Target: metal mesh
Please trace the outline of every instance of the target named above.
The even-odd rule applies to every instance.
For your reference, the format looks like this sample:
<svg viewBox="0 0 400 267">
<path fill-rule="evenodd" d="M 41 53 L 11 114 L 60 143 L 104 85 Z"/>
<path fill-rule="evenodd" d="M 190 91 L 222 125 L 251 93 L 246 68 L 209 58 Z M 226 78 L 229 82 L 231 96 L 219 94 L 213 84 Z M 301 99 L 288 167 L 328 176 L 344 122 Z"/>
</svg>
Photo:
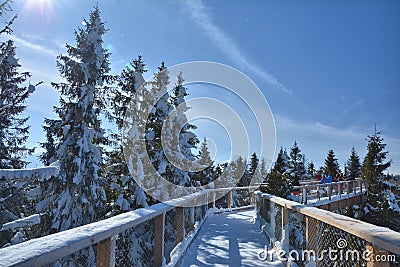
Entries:
<svg viewBox="0 0 400 267">
<path fill-rule="evenodd" d="M 265 207 L 264 218 L 266 221 L 266 222 L 270 223 L 271 221 L 271 214 L 269 209 L 271 204 L 269 199 L 264 199 L 263 204 Z"/>
<path fill-rule="evenodd" d="M 367 249 L 371 251 L 372 245 L 363 239 L 353 235 L 343 230 L 310 217 L 306 218 L 308 226 L 306 230 L 306 223 L 301 223 L 306 239 L 306 249 L 310 251 L 315 251 L 317 258 L 317 267 L 323 267 L 337 266 L 340 267 L 356 267 L 367 266 L 366 253 Z M 394 255 L 388 252 L 383 251 L 383 257 L 386 257 L 391 266 L 399 266 L 400 260 L 399 255 Z M 298 265 L 302 266 L 310 260 L 303 256 Z M 377 251 L 381 251 L 379 247 Z"/>
<path fill-rule="evenodd" d="M 57 267 L 61 266 L 76 267 L 88 267 L 95 266 L 96 262 L 96 245 L 94 245 L 87 248 L 81 250 L 70 255 L 61 258 L 54 262 L 50 264 L 46 265 L 46 267 Z"/>
<path fill-rule="evenodd" d="M 164 256 L 167 262 L 171 261 L 170 260 L 170 254 L 173 249 L 176 245 L 177 227 L 177 212 L 174 208 L 166 213 L 165 218 L 164 240 Z"/>
<path fill-rule="evenodd" d="M 134 227 L 119 233 L 116 242 L 116 249 L 115 254 L 116 266 L 137 266 L 140 264 L 143 266 L 154 266 L 154 219 L 151 219 Z"/>
<path fill-rule="evenodd" d="M 274 205 L 275 217 L 275 230 L 274 235 L 275 233 L 275 238 L 278 240 L 282 240 L 282 208 L 280 205 L 276 204 Z"/>
</svg>

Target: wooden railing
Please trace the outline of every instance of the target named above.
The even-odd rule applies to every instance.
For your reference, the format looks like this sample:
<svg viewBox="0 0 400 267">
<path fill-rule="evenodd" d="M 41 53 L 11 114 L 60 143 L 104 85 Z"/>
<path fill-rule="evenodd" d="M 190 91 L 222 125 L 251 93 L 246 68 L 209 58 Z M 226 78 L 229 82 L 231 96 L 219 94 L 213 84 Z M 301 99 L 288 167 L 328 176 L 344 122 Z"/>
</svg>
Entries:
<svg viewBox="0 0 400 267">
<path fill-rule="evenodd" d="M 314 262 L 314 266 L 334 266 L 339 260 L 342 266 L 399 266 L 400 262 L 400 233 L 391 230 L 387 228 L 377 226 L 335 213 L 306 205 L 257 191 L 256 194 L 256 206 L 257 216 L 261 221 L 263 231 L 268 235 L 272 245 L 277 253 L 281 251 L 285 253 L 284 261 L 291 260 L 303 265 Z M 336 262 L 331 260 L 327 254 L 329 248 L 337 251 L 347 249 L 353 254 L 369 252 L 360 256 L 366 256 L 366 259 L 362 257 L 358 259 L 341 259 L 337 258 Z M 339 247 L 339 241 L 345 246 Z M 314 257 L 309 255 L 314 252 Z M 300 260 L 297 257 L 300 253 Z M 292 259 L 288 256 L 293 256 Z"/>
<path fill-rule="evenodd" d="M 313 182 L 299 186 L 294 186 L 293 191 L 297 193 L 301 196 L 301 203 L 306 204 L 311 204 L 310 201 L 314 204 L 318 204 L 318 202 L 323 198 L 327 199 L 330 201 L 336 198 L 342 199 L 343 198 L 353 197 L 357 195 L 363 195 L 366 191 L 366 185 L 364 180 L 360 179 L 354 179 L 356 180 L 341 181 L 321 184 L 320 182 Z"/>
<path fill-rule="evenodd" d="M 259 187 L 241 187 L 243 188 L 219 189 L 210 189 L 172 200 L 118 215 L 110 218 L 76 228 L 39 238 L 1 249 L 0 250 L 0 266 L 43 266 L 55 262 L 60 259 L 87 248 L 91 246 L 95 247 L 96 253 L 96 257 L 95 262 L 96 266 L 115 266 L 116 240 L 119 234 L 126 230 L 134 228 L 140 224 L 154 220 L 154 266 L 161 266 L 165 260 L 165 242 L 164 238 L 165 228 L 165 219 L 166 213 L 172 210 L 176 210 L 176 243 L 182 253 L 186 249 L 206 218 L 209 212 L 216 211 L 215 204 L 218 198 L 225 194 L 227 195 L 227 207 L 229 210 L 232 206 L 233 200 L 232 190 L 237 191 L 248 191 L 249 195 L 250 204 L 252 204 L 254 197 L 253 193 Z M 196 218 L 191 218 L 192 235 L 182 242 L 185 238 L 185 223 L 184 208 L 190 209 L 192 215 L 196 209 L 200 209 L 200 218 L 195 222 Z M 170 265 L 174 265 L 173 261 Z"/>
</svg>

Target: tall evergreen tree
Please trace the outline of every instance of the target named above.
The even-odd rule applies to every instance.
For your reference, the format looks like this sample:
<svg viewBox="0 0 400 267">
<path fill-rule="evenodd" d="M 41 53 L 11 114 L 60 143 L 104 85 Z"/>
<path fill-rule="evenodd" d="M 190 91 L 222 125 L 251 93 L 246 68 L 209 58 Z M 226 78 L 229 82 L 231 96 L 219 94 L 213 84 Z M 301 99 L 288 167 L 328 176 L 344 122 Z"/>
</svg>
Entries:
<svg viewBox="0 0 400 267">
<path fill-rule="evenodd" d="M 315 175 L 316 171 L 314 163 L 311 161 L 308 165 L 307 169 L 307 173 L 309 177 L 309 179 L 313 179 Z"/>
<path fill-rule="evenodd" d="M 266 179 L 268 172 L 267 167 L 267 163 L 264 157 L 261 158 L 260 169 L 261 181 L 264 181 Z"/>
<path fill-rule="evenodd" d="M 26 167 L 28 163 L 21 158 L 33 153 L 34 149 L 28 148 L 24 145 L 28 137 L 30 127 L 25 125 L 29 117 L 21 116 L 26 108 L 26 100 L 35 90 L 35 86 L 31 85 L 25 86 L 26 82 L 32 75 L 28 72 L 20 72 L 21 67 L 16 56 L 16 48 L 13 40 L 10 39 L 0 42 L 0 169 L 17 169 Z M 16 16 L 6 24 L 6 25 L 0 32 L 0 36 L 12 34 L 11 26 Z M 0 6 L 0 16 L 2 16 L 4 11 L 11 11 L 10 5 L 11 1 L 5 1 Z"/>
<path fill-rule="evenodd" d="M 107 192 L 108 203 L 112 205 L 111 210 L 112 214 L 115 214 L 135 209 L 138 207 L 143 207 L 147 206 L 146 197 L 142 189 L 136 183 L 130 173 L 124 157 L 122 140 L 123 136 L 123 124 L 127 109 L 133 100 L 138 89 L 144 83 L 143 74 L 147 71 L 140 55 L 135 59 L 124 69 L 118 79 L 118 87 L 114 89 L 110 99 L 111 107 L 111 111 L 109 117 L 115 124 L 117 129 L 108 137 L 112 150 L 107 152 L 106 169 L 106 176 L 108 180 Z"/>
<path fill-rule="evenodd" d="M 353 147 L 349 158 L 347 162 L 347 174 L 350 180 L 354 180 L 355 178 L 359 178 L 361 174 L 361 168 L 360 159 L 354 147 Z"/>
<path fill-rule="evenodd" d="M 284 198 L 288 198 L 291 194 L 291 178 L 288 173 L 282 174 L 280 173 L 274 169 L 272 169 L 268 176 L 267 180 L 266 180 L 265 184 L 262 185 L 261 190 L 263 192 L 275 195 Z"/>
<path fill-rule="evenodd" d="M 171 129 L 165 129 L 171 133 L 175 130 L 181 130 L 173 137 L 178 137 L 177 143 L 179 144 L 176 151 L 183 156 L 182 165 L 188 167 L 196 158 L 191 149 L 195 149 L 199 141 L 197 137 L 193 132 L 197 127 L 194 125 L 189 123 L 185 114 L 190 108 L 186 104 L 185 98 L 188 94 L 187 89 L 183 84 L 184 81 L 182 72 L 179 72 L 177 82 L 174 87 L 170 101 L 174 108 L 175 112 L 174 122 Z M 175 166 L 171 163 L 171 173 L 175 180 L 174 183 L 182 185 L 197 185 L 194 180 L 194 173 L 186 171 L 180 167 Z M 207 179 L 211 179 L 210 175 Z"/>
<path fill-rule="evenodd" d="M 289 159 L 289 167 L 288 172 L 290 175 L 292 183 L 292 185 L 300 185 L 299 180 L 304 178 L 306 174 L 306 172 L 304 156 L 301 152 L 300 148 L 298 146 L 296 141 L 291 149 Z"/>
<path fill-rule="evenodd" d="M 278 153 L 276 161 L 273 167 L 273 171 L 275 171 L 281 174 L 283 174 L 288 170 L 289 166 L 289 158 L 287 154 L 286 150 L 281 147 L 279 153 Z"/>
<path fill-rule="evenodd" d="M 210 153 L 208 149 L 207 142 L 206 138 L 204 138 L 200 145 L 199 153 L 198 158 L 198 163 L 203 166 L 206 166 L 203 170 L 198 173 L 198 179 L 197 179 L 200 183 L 201 185 L 205 185 L 213 181 L 213 171 L 214 167 L 213 165 L 214 163 L 211 157 Z"/>
<path fill-rule="evenodd" d="M 249 175 L 252 176 L 256 173 L 258 167 L 259 161 L 259 160 L 256 153 L 255 152 L 250 156 L 249 171 Z"/>
<path fill-rule="evenodd" d="M 387 161 L 386 160 L 389 151 L 385 151 L 386 145 L 383 141 L 383 139 L 380 135 L 380 132 L 375 130 L 374 134 L 367 136 L 368 145 L 367 148 L 368 150 L 363 162 L 361 169 L 362 177 L 366 180 L 368 185 L 367 196 L 367 202 L 366 207 L 362 210 L 365 212 L 362 217 L 363 220 L 374 224 L 388 227 L 396 231 L 400 231 L 400 213 L 398 200 L 392 191 L 393 189 L 384 182 L 384 176 L 383 172 L 391 166 L 391 160 Z"/>
<path fill-rule="evenodd" d="M 377 184 L 379 180 L 383 175 L 383 171 L 391 166 L 391 161 L 383 162 L 386 160 L 388 153 L 387 151 L 384 151 L 387 145 L 383 143 L 383 139 L 380 135 L 380 132 L 375 130 L 374 134 L 367 136 L 368 145 L 367 147 L 368 151 L 365 157 L 361 168 L 362 176 L 367 182 L 369 187 L 372 187 Z"/>
<path fill-rule="evenodd" d="M 339 164 L 337 159 L 333 150 L 332 149 L 328 151 L 327 157 L 325 160 L 324 170 L 324 174 L 326 175 L 331 174 L 333 178 L 334 176 L 335 178 L 336 174 L 340 172 L 339 168 Z"/>
<path fill-rule="evenodd" d="M 104 131 L 101 126 L 101 122 L 99 116 L 101 111 L 106 106 L 102 96 L 108 88 L 104 84 L 110 82 L 112 78 L 109 74 L 110 68 L 108 51 L 102 47 L 103 43 L 102 37 L 106 32 L 105 26 L 100 17 L 100 10 L 96 5 L 90 13 L 89 21 L 84 20 L 84 26 L 75 32 L 76 46 L 66 45 L 68 55 L 59 55 L 57 65 L 61 76 L 67 81 L 63 83 L 51 83 L 61 94 L 60 103 L 62 107 L 54 108 L 60 119 L 54 121 L 56 133 L 60 135 L 55 157 L 60 163 L 60 177 L 62 192 L 54 203 L 52 228 L 56 231 L 64 230 L 92 222 L 101 218 L 104 214 L 105 194 L 100 171 L 102 162 L 102 144 L 105 144 Z"/>
</svg>

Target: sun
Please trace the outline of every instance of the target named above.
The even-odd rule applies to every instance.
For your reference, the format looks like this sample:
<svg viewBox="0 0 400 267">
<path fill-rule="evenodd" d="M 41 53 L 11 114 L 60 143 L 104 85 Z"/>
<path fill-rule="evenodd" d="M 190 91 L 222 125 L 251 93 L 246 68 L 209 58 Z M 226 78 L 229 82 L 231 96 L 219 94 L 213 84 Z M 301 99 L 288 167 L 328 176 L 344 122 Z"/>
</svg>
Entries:
<svg viewBox="0 0 400 267">
<path fill-rule="evenodd" d="M 57 1 L 51 0 L 26 0 L 24 7 L 25 10 L 38 15 L 49 18 L 52 16 L 54 7 L 54 3 Z"/>
</svg>

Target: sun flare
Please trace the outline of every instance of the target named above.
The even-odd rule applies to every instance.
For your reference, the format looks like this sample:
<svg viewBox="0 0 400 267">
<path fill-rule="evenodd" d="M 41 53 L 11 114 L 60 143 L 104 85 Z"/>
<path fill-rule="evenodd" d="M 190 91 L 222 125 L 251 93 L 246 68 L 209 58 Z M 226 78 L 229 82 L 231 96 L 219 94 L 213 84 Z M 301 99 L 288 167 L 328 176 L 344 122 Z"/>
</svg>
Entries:
<svg viewBox="0 0 400 267">
<path fill-rule="evenodd" d="M 53 0 L 26 0 L 26 5 L 25 3 L 24 9 L 29 11 L 29 12 L 33 13 L 43 16 L 50 18 L 49 17 L 52 15 L 54 6 L 53 6 L 55 1 Z"/>
</svg>

